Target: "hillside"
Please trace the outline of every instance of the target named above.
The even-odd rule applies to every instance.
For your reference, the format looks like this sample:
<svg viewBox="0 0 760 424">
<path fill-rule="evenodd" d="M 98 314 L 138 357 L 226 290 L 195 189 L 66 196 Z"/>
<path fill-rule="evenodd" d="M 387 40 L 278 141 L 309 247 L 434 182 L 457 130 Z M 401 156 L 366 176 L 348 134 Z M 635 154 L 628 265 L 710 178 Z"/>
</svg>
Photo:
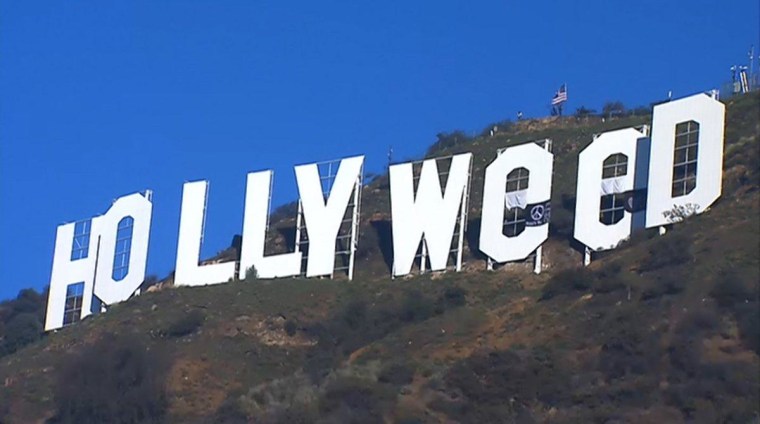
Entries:
<svg viewBox="0 0 760 424">
<path fill-rule="evenodd" d="M 65 328 L 0 359 L 0 423 L 61 422 L 138 422 L 228 423 L 249 422 L 393 422 L 416 423 L 453 422 L 620 422 L 643 423 L 682 422 L 754 422 L 760 418 L 760 260 L 757 255 L 760 241 L 760 92 L 728 100 L 723 195 L 711 209 L 658 236 L 656 230 L 641 232 L 616 251 L 599 255 L 588 269 L 580 268 L 582 257 L 572 241 L 576 156 L 599 131 L 650 123 L 648 113 L 611 119 L 564 117 L 499 124 L 499 132 L 470 138 L 457 133 L 442 135 L 426 156 L 433 157 L 468 151 L 474 154 L 469 231 L 477 229 L 485 164 L 492 160 L 497 148 L 549 137 L 554 140 L 553 215 L 545 251 L 547 269 L 538 276 L 519 263 L 488 272 L 472 244 L 467 250 L 465 272 L 430 274 L 395 280 L 389 278 L 390 217 L 387 174 L 374 177 L 364 188 L 360 244 L 354 281 L 318 279 L 251 280 L 199 288 L 169 288 L 147 293 L 73 326 Z M 272 251 L 286 250 L 285 235 L 292 234 L 294 211 L 292 205 L 273 214 Z"/>
</svg>

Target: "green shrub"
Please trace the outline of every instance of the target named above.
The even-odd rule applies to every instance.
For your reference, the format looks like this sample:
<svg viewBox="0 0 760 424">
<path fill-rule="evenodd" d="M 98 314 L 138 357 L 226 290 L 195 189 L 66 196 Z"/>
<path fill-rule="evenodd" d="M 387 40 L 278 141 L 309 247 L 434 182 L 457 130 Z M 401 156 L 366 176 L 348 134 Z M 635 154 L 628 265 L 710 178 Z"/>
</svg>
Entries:
<svg viewBox="0 0 760 424">
<path fill-rule="evenodd" d="M 624 289 L 626 286 L 621 277 L 622 265 L 615 260 L 604 265 L 600 270 L 596 272 L 592 281 L 592 288 L 595 293 L 609 293 Z"/>
<path fill-rule="evenodd" d="M 317 411 L 307 405 L 295 404 L 273 411 L 269 420 L 261 421 L 264 422 L 270 422 L 276 424 L 311 424 L 319 421 L 319 416 Z M 252 421 L 243 421 L 249 423 Z"/>
<path fill-rule="evenodd" d="M 689 281 L 689 276 L 683 270 L 677 269 L 668 269 L 655 274 L 652 278 L 648 278 L 643 282 L 641 298 L 643 300 L 657 299 L 667 295 L 674 295 L 684 291 Z"/>
<path fill-rule="evenodd" d="M 400 319 L 405 322 L 416 322 L 423 321 L 434 315 L 435 310 L 435 306 L 431 300 L 418 291 L 414 291 L 407 292 L 399 312 Z"/>
<path fill-rule="evenodd" d="M 466 297 L 467 293 L 465 289 L 457 286 L 449 287 L 445 289 L 439 300 L 439 304 L 445 309 L 451 307 L 458 307 L 466 305 Z"/>
<path fill-rule="evenodd" d="M 400 418 L 399 418 L 397 422 L 399 424 L 424 424 L 425 422 L 423 418 L 421 418 L 410 416 L 404 416 Z"/>
<path fill-rule="evenodd" d="M 0 302 L 0 356 L 12 353 L 42 337 L 43 333 L 43 324 L 45 319 L 47 290 L 40 293 L 32 289 L 22 289 L 14 299 Z"/>
<path fill-rule="evenodd" d="M 395 363 L 383 368 L 378 377 L 378 381 L 380 382 L 398 386 L 406 385 L 412 382 L 415 373 L 415 369 L 407 364 L 399 363 Z"/>
<path fill-rule="evenodd" d="M 349 329 L 355 330 L 363 326 L 367 318 L 367 306 L 366 302 L 360 300 L 358 301 L 353 301 L 347 304 L 342 313 L 342 321 L 347 325 Z"/>
<path fill-rule="evenodd" d="M 751 350 L 760 355 L 760 303 L 754 301 L 734 306 L 734 314 L 742 341 Z"/>
<path fill-rule="evenodd" d="M 563 360 L 551 351 L 539 348 L 526 352 L 517 352 L 510 350 L 479 353 L 457 363 L 449 369 L 444 378 L 450 399 L 460 397 L 462 401 L 433 403 L 432 407 L 443 412 L 456 422 L 531 422 L 526 415 L 531 406 L 540 403 L 559 406 L 566 402 L 567 396 L 570 391 L 570 379 L 563 366 Z"/>
<path fill-rule="evenodd" d="M 437 141 L 428 148 L 426 155 L 426 157 L 433 155 L 450 148 L 470 142 L 472 139 L 461 130 L 457 130 L 450 133 L 441 133 L 437 134 Z"/>
<path fill-rule="evenodd" d="M 258 272 L 254 265 L 252 266 L 247 269 L 246 269 L 244 281 L 247 282 L 253 282 L 257 280 L 258 278 Z"/>
<path fill-rule="evenodd" d="M 626 109 L 623 103 L 619 101 L 609 101 L 604 104 L 602 110 L 602 114 L 608 118 L 616 117 L 617 116 L 621 116 L 625 113 Z"/>
<path fill-rule="evenodd" d="M 373 423 L 383 423 L 383 412 L 388 404 L 392 402 L 395 393 L 384 389 L 380 386 L 368 381 L 357 378 L 346 377 L 334 380 L 326 387 L 324 395 L 319 399 L 319 407 L 321 415 L 328 422 Z"/>
<path fill-rule="evenodd" d="M 250 422 L 250 420 L 246 413 L 243 411 L 236 397 L 228 397 L 217 410 L 214 415 L 212 422 L 216 424 L 245 424 Z"/>
<path fill-rule="evenodd" d="M 629 376 L 644 375 L 653 375 L 657 360 L 661 352 L 659 348 L 659 333 L 652 331 L 639 310 L 636 305 L 626 304 L 631 306 L 614 310 L 610 315 L 610 319 L 603 323 L 604 332 L 601 339 L 601 348 L 597 360 L 598 370 L 602 372 L 609 381 Z"/>
<path fill-rule="evenodd" d="M 604 279 L 597 279 L 593 280 L 593 286 L 592 288 L 595 293 L 605 294 L 614 292 L 620 290 L 625 289 L 626 285 L 623 281 L 617 278 L 606 278 Z"/>
<path fill-rule="evenodd" d="M 163 333 L 169 337 L 182 337 L 193 333 L 196 331 L 202 326 L 205 319 L 205 315 L 200 309 L 193 309 L 170 323 Z"/>
<path fill-rule="evenodd" d="M 80 352 L 65 358 L 57 368 L 58 372 L 55 390 L 55 403 L 57 407 L 57 414 L 51 422 L 60 423 L 155 423 L 162 422 L 166 412 L 167 404 L 164 392 L 166 357 L 154 349 L 150 350 L 135 336 L 121 336 L 107 335 L 93 345 L 83 348 Z"/>
<path fill-rule="evenodd" d="M 754 298 L 754 295 L 748 287 L 738 276 L 735 272 L 728 270 L 719 273 L 718 279 L 710 293 L 711 297 L 717 302 L 720 307 L 727 308 L 735 304 L 744 302 Z"/>
<path fill-rule="evenodd" d="M 692 242 L 691 237 L 682 232 L 670 232 L 652 243 L 649 249 L 648 255 L 642 261 L 639 268 L 641 272 L 647 272 L 683 264 L 692 261 L 693 257 L 691 248 Z"/>
<path fill-rule="evenodd" d="M 284 329 L 287 335 L 292 337 L 296 334 L 297 330 L 297 324 L 291 320 L 287 320 L 284 325 Z"/>
<path fill-rule="evenodd" d="M 539 300 L 548 300 L 556 296 L 563 294 L 570 293 L 574 291 L 584 291 L 590 288 L 594 277 L 588 269 L 584 268 L 572 268 L 563 270 L 554 275 L 542 288 L 542 294 Z"/>
<path fill-rule="evenodd" d="M 6 324 L 4 337 L 0 342 L 0 354 L 10 354 L 35 341 L 41 338 L 43 329 L 42 324 L 35 314 L 24 312 L 16 315 Z"/>
</svg>

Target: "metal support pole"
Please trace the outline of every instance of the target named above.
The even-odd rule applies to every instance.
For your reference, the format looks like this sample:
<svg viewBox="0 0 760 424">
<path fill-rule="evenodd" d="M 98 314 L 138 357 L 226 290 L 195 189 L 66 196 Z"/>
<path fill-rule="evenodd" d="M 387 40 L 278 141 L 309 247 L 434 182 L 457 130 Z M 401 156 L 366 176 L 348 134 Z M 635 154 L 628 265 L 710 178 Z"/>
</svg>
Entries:
<svg viewBox="0 0 760 424">
<path fill-rule="evenodd" d="M 534 265 L 534 270 L 532 271 L 536 274 L 540 274 L 541 273 L 542 265 L 542 246 L 539 246 L 536 250 Z"/>
<path fill-rule="evenodd" d="M 754 87 L 755 78 L 754 75 L 754 45 L 752 45 L 749 52 L 749 88 L 750 92 Z"/>
<path fill-rule="evenodd" d="M 294 252 L 300 252 L 301 238 L 302 211 L 302 204 L 299 199 L 298 204 L 296 222 L 295 243 L 295 247 Z M 303 262 L 302 260 L 299 270 L 299 274 L 303 274 Z"/>
<path fill-rule="evenodd" d="M 420 261 L 420 274 L 424 274 L 426 269 L 426 263 L 427 253 L 426 244 L 424 240 L 424 238 L 422 242 Z"/>
<path fill-rule="evenodd" d="M 210 183 L 208 180 L 205 187 L 204 202 L 203 209 L 202 224 L 201 231 L 200 240 L 201 248 L 204 241 L 206 222 L 207 214 L 208 196 L 210 188 Z"/>
<path fill-rule="evenodd" d="M 459 229 L 459 234 L 457 252 L 456 272 L 461 271 L 462 267 L 463 245 L 465 235 L 468 201 L 469 186 L 470 180 L 469 174 L 468 177 L 467 184 L 463 192 L 461 200 L 460 212 Z"/>
<path fill-rule="evenodd" d="M 92 293 L 90 293 L 90 306 L 88 311 L 86 311 L 88 316 L 91 312 L 92 308 L 92 301 L 95 296 L 94 294 L 95 290 L 95 286 L 97 279 L 97 272 L 99 261 L 99 257 L 101 240 L 100 234 L 97 239 L 96 247 L 95 252 L 95 263 L 94 267 L 93 276 Z M 105 305 L 101 301 L 100 309 L 100 313 L 105 312 Z M 82 311 L 80 311 L 80 319 L 83 318 L 82 313 L 86 308 L 82 307 Z M 84 306 L 84 299 L 81 304 Z M 83 293 L 83 296 L 87 295 Z"/>
<path fill-rule="evenodd" d="M 542 267 L 542 254 L 543 248 L 542 250 L 543 244 L 537 248 L 535 253 L 534 272 L 536 274 L 540 274 Z M 545 150 L 550 153 L 552 152 L 552 139 L 545 139 L 543 146 Z"/>
<path fill-rule="evenodd" d="M 348 269 L 348 278 L 350 282 L 353 278 L 353 275 L 355 258 L 355 254 L 357 247 L 358 233 L 358 227 L 360 216 L 360 192 L 362 188 L 362 182 L 363 166 L 358 178 L 355 183 L 354 190 L 353 207 L 351 231 L 349 260 Z"/>
</svg>

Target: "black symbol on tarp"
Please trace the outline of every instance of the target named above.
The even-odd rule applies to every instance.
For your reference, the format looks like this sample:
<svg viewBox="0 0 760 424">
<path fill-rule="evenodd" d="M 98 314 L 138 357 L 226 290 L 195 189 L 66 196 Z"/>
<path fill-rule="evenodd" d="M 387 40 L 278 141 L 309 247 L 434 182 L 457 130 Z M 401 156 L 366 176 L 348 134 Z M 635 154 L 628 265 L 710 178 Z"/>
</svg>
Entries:
<svg viewBox="0 0 760 424">
<path fill-rule="evenodd" d="M 647 189 L 637 189 L 635 190 L 630 190 L 622 193 L 625 197 L 624 208 L 626 211 L 631 213 L 643 211 L 646 209 L 647 197 Z"/>
<path fill-rule="evenodd" d="M 542 221 L 542 220 L 544 216 L 544 206 L 542 205 L 537 205 L 530 209 L 530 215 L 533 220 L 538 222 Z"/>
<path fill-rule="evenodd" d="M 549 201 L 546 201 L 538 203 L 532 204 L 528 204 L 525 209 L 527 213 L 525 225 L 529 227 L 533 227 L 543 225 L 548 223 L 550 219 L 551 209 Z"/>
</svg>

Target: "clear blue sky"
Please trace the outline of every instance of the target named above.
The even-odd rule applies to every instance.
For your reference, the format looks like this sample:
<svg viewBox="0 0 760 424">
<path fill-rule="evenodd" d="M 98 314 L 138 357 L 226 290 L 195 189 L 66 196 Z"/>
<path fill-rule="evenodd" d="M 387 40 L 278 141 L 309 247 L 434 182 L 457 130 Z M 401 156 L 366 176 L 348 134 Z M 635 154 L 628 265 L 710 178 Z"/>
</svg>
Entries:
<svg viewBox="0 0 760 424">
<path fill-rule="evenodd" d="M 758 0 L 636 1 L 434 1 L 426 2 L 312 1 L 59 1 L 3 0 L 0 7 L 0 299 L 9 298 L 25 287 L 43 288 L 50 278 L 56 225 L 103 213 L 114 198 L 150 187 L 155 192 L 148 272 L 163 276 L 174 268 L 182 182 L 202 178 L 212 181 L 204 256 L 227 247 L 234 233 L 241 233 L 245 176 L 250 170 L 275 169 L 275 205 L 296 199 L 293 165 L 366 153 L 368 173 L 383 170 L 389 145 L 393 145 L 396 159 L 419 157 L 439 132 L 460 129 L 474 133 L 494 121 L 514 117 L 519 109 L 527 116 L 547 115 L 549 99 L 562 82 L 568 82 L 570 111 L 581 105 L 599 109 L 605 101 L 618 99 L 632 107 L 665 97 L 669 89 L 679 96 L 716 87 L 729 78 L 729 65 L 746 62 L 749 44 L 758 44 Z"/>
</svg>

